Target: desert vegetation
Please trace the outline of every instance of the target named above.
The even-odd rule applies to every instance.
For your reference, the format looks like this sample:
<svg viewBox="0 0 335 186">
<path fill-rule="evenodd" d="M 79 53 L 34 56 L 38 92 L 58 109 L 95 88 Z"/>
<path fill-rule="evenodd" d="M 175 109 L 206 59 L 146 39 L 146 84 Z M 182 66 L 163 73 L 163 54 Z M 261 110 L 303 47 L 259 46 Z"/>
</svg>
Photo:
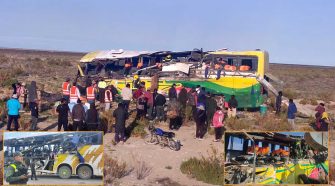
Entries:
<svg viewBox="0 0 335 186">
<path fill-rule="evenodd" d="M 223 185 L 224 181 L 224 172 L 223 174 L 224 168 L 223 155 L 219 153 L 218 152 L 217 150 L 212 148 L 212 152 L 209 152 L 209 156 L 207 157 L 202 156 L 201 158 L 197 158 L 193 157 L 182 163 L 180 167 L 181 172 L 195 178 L 196 179 L 203 182 L 216 185 Z"/>
</svg>

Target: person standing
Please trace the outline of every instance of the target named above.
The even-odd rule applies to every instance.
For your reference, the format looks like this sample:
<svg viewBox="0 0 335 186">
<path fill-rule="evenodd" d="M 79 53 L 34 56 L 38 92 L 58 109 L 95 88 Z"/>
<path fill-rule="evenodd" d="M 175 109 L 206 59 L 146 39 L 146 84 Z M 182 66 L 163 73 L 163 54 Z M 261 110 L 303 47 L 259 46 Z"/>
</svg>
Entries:
<svg viewBox="0 0 335 186">
<path fill-rule="evenodd" d="M 37 130 L 38 116 L 39 115 L 38 110 L 39 110 L 38 107 L 38 101 L 36 98 L 35 102 L 31 102 L 30 101 L 29 108 L 31 112 L 31 123 L 30 130 L 33 131 Z"/>
<path fill-rule="evenodd" d="M 197 103 L 200 103 L 204 105 L 206 104 L 206 96 L 205 87 L 201 87 L 198 94 L 197 95 Z"/>
<path fill-rule="evenodd" d="M 208 92 L 206 98 L 206 109 L 207 121 L 207 125 L 210 126 L 212 125 L 213 118 L 214 114 L 216 111 L 217 103 L 215 99 L 214 98 L 211 93 Z"/>
<path fill-rule="evenodd" d="M 11 99 L 7 101 L 7 104 L 6 104 L 8 112 L 8 117 L 7 130 L 11 131 L 11 126 L 12 122 L 14 122 L 14 126 L 16 131 L 18 131 L 19 127 L 18 118 L 19 120 L 19 111 L 21 108 L 21 106 L 18 100 L 17 99 L 17 95 L 15 94 L 13 95 L 12 95 Z"/>
<path fill-rule="evenodd" d="M 297 108 L 294 102 L 293 103 L 293 99 L 289 99 L 288 113 L 287 114 L 288 122 L 291 126 L 294 131 L 296 129 L 295 122 L 296 112 L 297 114 Z"/>
<path fill-rule="evenodd" d="M 81 100 L 79 99 L 78 98 L 77 103 L 72 109 L 71 117 L 73 121 L 73 131 L 77 131 L 78 128 L 80 132 L 85 130 L 84 124 L 85 116 L 85 109 L 83 105 Z"/>
<path fill-rule="evenodd" d="M 85 121 L 87 126 L 87 130 L 90 131 L 96 131 L 98 129 L 99 121 L 99 114 L 96 108 L 95 104 L 90 104 L 90 108 L 86 111 L 86 116 Z"/>
<path fill-rule="evenodd" d="M 100 79 L 98 83 L 99 95 L 99 101 L 102 103 L 104 103 L 105 95 L 105 90 L 107 86 L 107 83 L 103 80 L 105 79 L 101 78 Z"/>
<path fill-rule="evenodd" d="M 76 83 L 75 81 L 70 89 L 70 103 L 75 103 L 73 104 L 77 103 L 77 100 L 80 99 L 80 92 L 76 85 Z"/>
<path fill-rule="evenodd" d="M 13 156 L 14 160 L 14 163 L 11 163 L 7 168 L 5 174 L 6 182 L 13 185 L 22 184 L 27 184 L 28 180 L 29 180 L 28 175 L 28 170 L 26 166 L 24 165 L 23 156 L 21 152 L 15 152 Z"/>
<path fill-rule="evenodd" d="M 144 118 L 146 115 L 147 103 L 146 98 L 143 93 L 142 95 L 138 97 L 137 101 L 137 105 L 136 107 L 137 109 L 136 120 Z"/>
<path fill-rule="evenodd" d="M 164 108 L 165 102 L 166 104 L 166 99 L 164 95 L 162 95 L 159 91 L 155 97 L 155 101 L 156 113 L 156 117 L 159 121 L 163 121 L 165 117 Z"/>
<path fill-rule="evenodd" d="M 276 104 L 275 102 L 276 110 L 276 114 L 279 115 L 281 111 L 282 97 L 282 91 L 280 91 L 279 90 L 278 95 L 276 98 Z"/>
<path fill-rule="evenodd" d="M 150 120 L 152 117 L 153 110 L 154 104 L 154 100 L 153 95 L 150 89 L 149 88 L 146 92 L 145 90 L 144 97 L 145 95 L 147 105 L 146 106 L 146 115 Z"/>
<path fill-rule="evenodd" d="M 130 84 L 128 83 L 127 82 L 126 87 L 124 87 L 121 91 L 121 95 L 123 100 L 123 104 L 126 110 L 127 111 L 128 111 L 130 102 L 132 98 L 133 94 L 132 96 L 132 90 L 130 88 Z"/>
<path fill-rule="evenodd" d="M 176 101 L 177 99 L 177 92 L 175 86 L 176 88 L 176 84 L 173 84 L 171 88 L 169 89 L 168 93 L 169 101 Z"/>
<path fill-rule="evenodd" d="M 118 143 L 119 143 L 121 140 L 123 144 L 124 143 L 126 139 L 125 136 L 125 127 L 126 121 L 128 117 L 128 113 L 125 109 L 124 105 L 121 102 L 120 104 L 119 102 L 118 107 L 113 113 L 113 117 L 115 117 L 115 123 L 116 121 L 115 128 L 115 142 Z"/>
<path fill-rule="evenodd" d="M 316 120 L 315 124 L 316 122 L 316 126 L 319 130 L 321 127 L 321 123 L 320 121 L 323 113 L 326 111 L 324 103 L 320 103 L 315 109 L 316 112 L 317 110 L 317 113 L 315 115 Z"/>
<path fill-rule="evenodd" d="M 70 82 L 70 78 L 66 78 L 65 82 L 62 83 L 62 89 L 63 99 L 64 97 L 67 101 L 68 103 L 70 100 L 69 101 L 70 97 L 70 85 L 71 87 Z"/>
<path fill-rule="evenodd" d="M 196 114 L 194 119 L 196 123 L 196 139 L 201 140 L 203 140 L 203 138 L 206 132 L 207 127 L 206 126 L 206 114 L 205 107 L 201 104 L 200 103 L 197 107 L 197 109 Z"/>
<path fill-rule="evenodd" d="M 113 98 L 111 90 L 111 86 L 107 86 L 106 89 L 105 94 L 104 98 L 105 96 L 105 111 L 108 111 L 111 107 L 111 103 L 113 100 Z"/>
<path fill-rule="evenodd" d="M 65 98 L 62 98 L 61 100 L 61 104 L 57 106 L 56 111 L 58 114 L 58 129 L 56 130 L 60 131 L 63 125 L 63 127 L 64 131 L 68 131 L 68 116 L 70 112 L 70 109 Z"/>
<path fill-rule="evenodd" d="M 185 87 L 183 86 L 178 95 L 178 102 L 180 103 L 181 107 L 181 115 L 184 119 L 185 118 L 186 106 L 186 105 L 188 98 L 187 91 Z"/>
<path fill-rule="evenodd" d="M 91 85 L 87 87 L 86 90 L 86 94 L 87 100 L 89 104 L 94 103 L 95 103 L 95 96 L 96 98 L 95 93 L 96 92 L 94 87 L 95 86 Z"/>
<path fill-rule="evenodd" d="M 235 97 L 236 96 L 232 95 L 231 98 L 228 103 L 229 108 L 228 109 L 228 118 L 234 117 L 233 118 L 237 117 L 236 116 L 236 110 L 238 106 L 238 102 Z"/>
<path fill-rule="evenodd" d="M 186 121 L 191 121 L 193 117 L 194 113 L 196 110 L 196 100 L 197 96 L 196 95 L 196 91 L 193 89 L 189 91 L 187 97 L 188 95 L 188 98 L 186 106 Z"/>
<path fill-rule="evenodd" d="M 219 142 L 221 140 L 222 136 L 222 129 L 224 125 L 224 113 L 219 106 L 218 108 L 217 106 L 216 110 L 215 115 L 214 113 L 213 119 L 212 121 L 215 132 L 215 137 L 214 142 Z"/>
<path fill-rule="evenodd" d="M 36 164 L 36 160 L 35 162 L 32 158 L 30 163 L 31 175 L 31 179 L 32 181 L 34 177 L 36 181 L 37 180 L 39 180 L 37 178 L 35 166 Z"/>
<path fill-rule="evenodd" d="M 23 84 L 18 84 L 19 86 L 17 88 L 17 93 L 18 99 L 21 105 L 21 110 L 24 110 L 26 103 L 27 89 L 25 87 L 25 83 L 21 83 Z"/>
</svg>

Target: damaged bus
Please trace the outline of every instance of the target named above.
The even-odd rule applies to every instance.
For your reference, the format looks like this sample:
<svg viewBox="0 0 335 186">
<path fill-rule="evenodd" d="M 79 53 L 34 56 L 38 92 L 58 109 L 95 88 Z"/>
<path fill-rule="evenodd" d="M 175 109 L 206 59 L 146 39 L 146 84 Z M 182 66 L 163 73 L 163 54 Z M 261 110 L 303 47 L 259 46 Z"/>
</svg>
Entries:
<svg viewBox="0 0 335 186">
<path fill-rule="evenodd" d="M 57 175 L 63 179 L 67 179 L 73 176 L 77 176 L 82 179 L 89 179 L 95 176 L 103 176 L 103 168 L 104 164 L 103 159 L 103 153 L 102 132 L 79 132 L 75 133 L 65 133 L 40 135 L 31 137 L 7 139 L 4 142 L 4 146 L 5 168 L 13 161 L 13 154 L 16 152 L 21 152 L 24 156 L 25 165 L 29 166 L 30 163 L 34 162 L 36 171 L 40 173 Z"/>
<path fill-rule="evenodd" d="M 327 184 L 329 171 L 328 158 L 328 133 L 315 132 L 307 133 L 278 133 L 266 132 L 262 133 L 250 132 L 252 133 L 241 132 L 231 133 L 225 133 L 225 184 L 313 184 Z"/>
<path fill-rule="evenodd" d="M 266 81 L 266 74 L 269 68 L 269 57 L 267 52 L 259 50 L 247 51 L 234 51 L 222 50 L 206 52 L 196 49 L 191 51 L 177 52 L 164 51 L 156 52 L 139 51 L 141 52 L 117 50 L 94 52 L 85 55 L 80 61 L 78 68 L 78 76 L 85 81 L 94 79 L 101 76 L 108 84 L 113 85 L 120 91 L 128 82 L 134 90 L 137 88 L 136 83 L 140 81 L 145 83 L 145 88 L 150 89 L 156 88 L 164 92 L 168 92 L 168 89 L 174 84 L 178 86 L 184 86 L 188 88 L 194 88 L 198 85 L 205 87 L 206 92 L 210 92 L 215 95 L 223 95 L 228 98 L 234 94 L 238 102 L 238 108 L 255 108 L 263 104 L 265 91 L 264 87 L 277 95 L 277 91 Z"/>
</svg>

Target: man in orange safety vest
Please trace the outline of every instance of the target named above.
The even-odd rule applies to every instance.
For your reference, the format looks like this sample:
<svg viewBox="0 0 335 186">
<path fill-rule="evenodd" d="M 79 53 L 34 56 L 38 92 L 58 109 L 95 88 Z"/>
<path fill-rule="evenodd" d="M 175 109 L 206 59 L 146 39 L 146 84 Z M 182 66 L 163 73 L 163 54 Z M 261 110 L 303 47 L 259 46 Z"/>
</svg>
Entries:
<svg viewBox="0 0 335 186">
<path fill-rule="evenodd" d="M 88 103 L 90 103 L 90 104 L 95 102 L 95 89 L 93 85 L 91 85 L 87 87 L 86 90 L 86 95 Z"/>
<path fill-rule="evenodd" d="M 65 98 L 67 102 L 69 102 L 70 94 L 70 78 L 66 78 L 66 80 L 67 81 L 63 82 L 62 86 L 62 90 L 63 98 Z"/>
<path fill-rule="evenodd" d="M 74 82 L 72 87 L 70 89 L 70 103 L 77 103 L 77 101 L 80 97 L 80 93 L 78 88 L 76 87 L 76 83 Z"/>
</svg>

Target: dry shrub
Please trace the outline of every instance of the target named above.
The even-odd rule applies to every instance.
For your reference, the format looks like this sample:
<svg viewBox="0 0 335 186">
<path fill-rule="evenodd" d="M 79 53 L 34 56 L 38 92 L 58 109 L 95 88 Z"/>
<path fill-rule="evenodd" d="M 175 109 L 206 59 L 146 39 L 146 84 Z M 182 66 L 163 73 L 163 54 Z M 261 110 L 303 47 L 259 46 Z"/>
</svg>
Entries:
<svg viewBox="0 0 335 186">
<path fill-rule="evenodd" d="M 150 175 L 150 174 L 152 170 L 152 168 L 147 165 L 145 161 L 137 161 L 136 165 L 135 163 L 135 168 L 136 178 L 139 180 L 141 180 Z"/>
<path fill-rule="evenodd" d="M 133 168 L 128 166 L 125 162 L 120 163 L 120 162 L 107 156 L 104 156 L 104 183 L 105 185 L 109 184 L 113 184 L 114 181 L 121 178 L 126 176 L 130 174 L 133 170 Z"/>
<path fill-rule="evenodd" d="M 224 170 L 223 155 L 219 154 L 217 150 L 212 147 L 212 151 L 207 158 L 203 156 L 200 159 L 193 157 L 186 161 L 182 162 L 180 169 L 183 174 L 186 174 L 191 176 L 195 178 L 200 181 L 202 181 L 206 183 L 217 185 L 223 185 L 224 181 Z"/>
<path fill-rule="evenodd" d="M 283 96 L 288 97 L 286 98 L 294 99 L 298 98 L 299 94 L 294 90 L 290 88 L 285 88 L 283 91 Z"/>
<path fill-rule="evenodd" d="M 309 104 L 309 100 L 305 98 L 304 98 L 302 99 L 301 99 L 299 103 L 303 105 Z"/>
<path fill-rule="evenodd" d="M 311 105 L 318 105 L 318 101 L 314 98 L 313 97 L 310 101 Z"/>
<path fill-rule="evenodd" d="M 229 129 L 238 131 L 241 130 L 249 130 L 254 128 L 256 124 L 256 121 L 252 119 L 242 119 L 244 118 L 238 119 L 230 118 L 225 121 L 225 124 Z"/>
</svg>

